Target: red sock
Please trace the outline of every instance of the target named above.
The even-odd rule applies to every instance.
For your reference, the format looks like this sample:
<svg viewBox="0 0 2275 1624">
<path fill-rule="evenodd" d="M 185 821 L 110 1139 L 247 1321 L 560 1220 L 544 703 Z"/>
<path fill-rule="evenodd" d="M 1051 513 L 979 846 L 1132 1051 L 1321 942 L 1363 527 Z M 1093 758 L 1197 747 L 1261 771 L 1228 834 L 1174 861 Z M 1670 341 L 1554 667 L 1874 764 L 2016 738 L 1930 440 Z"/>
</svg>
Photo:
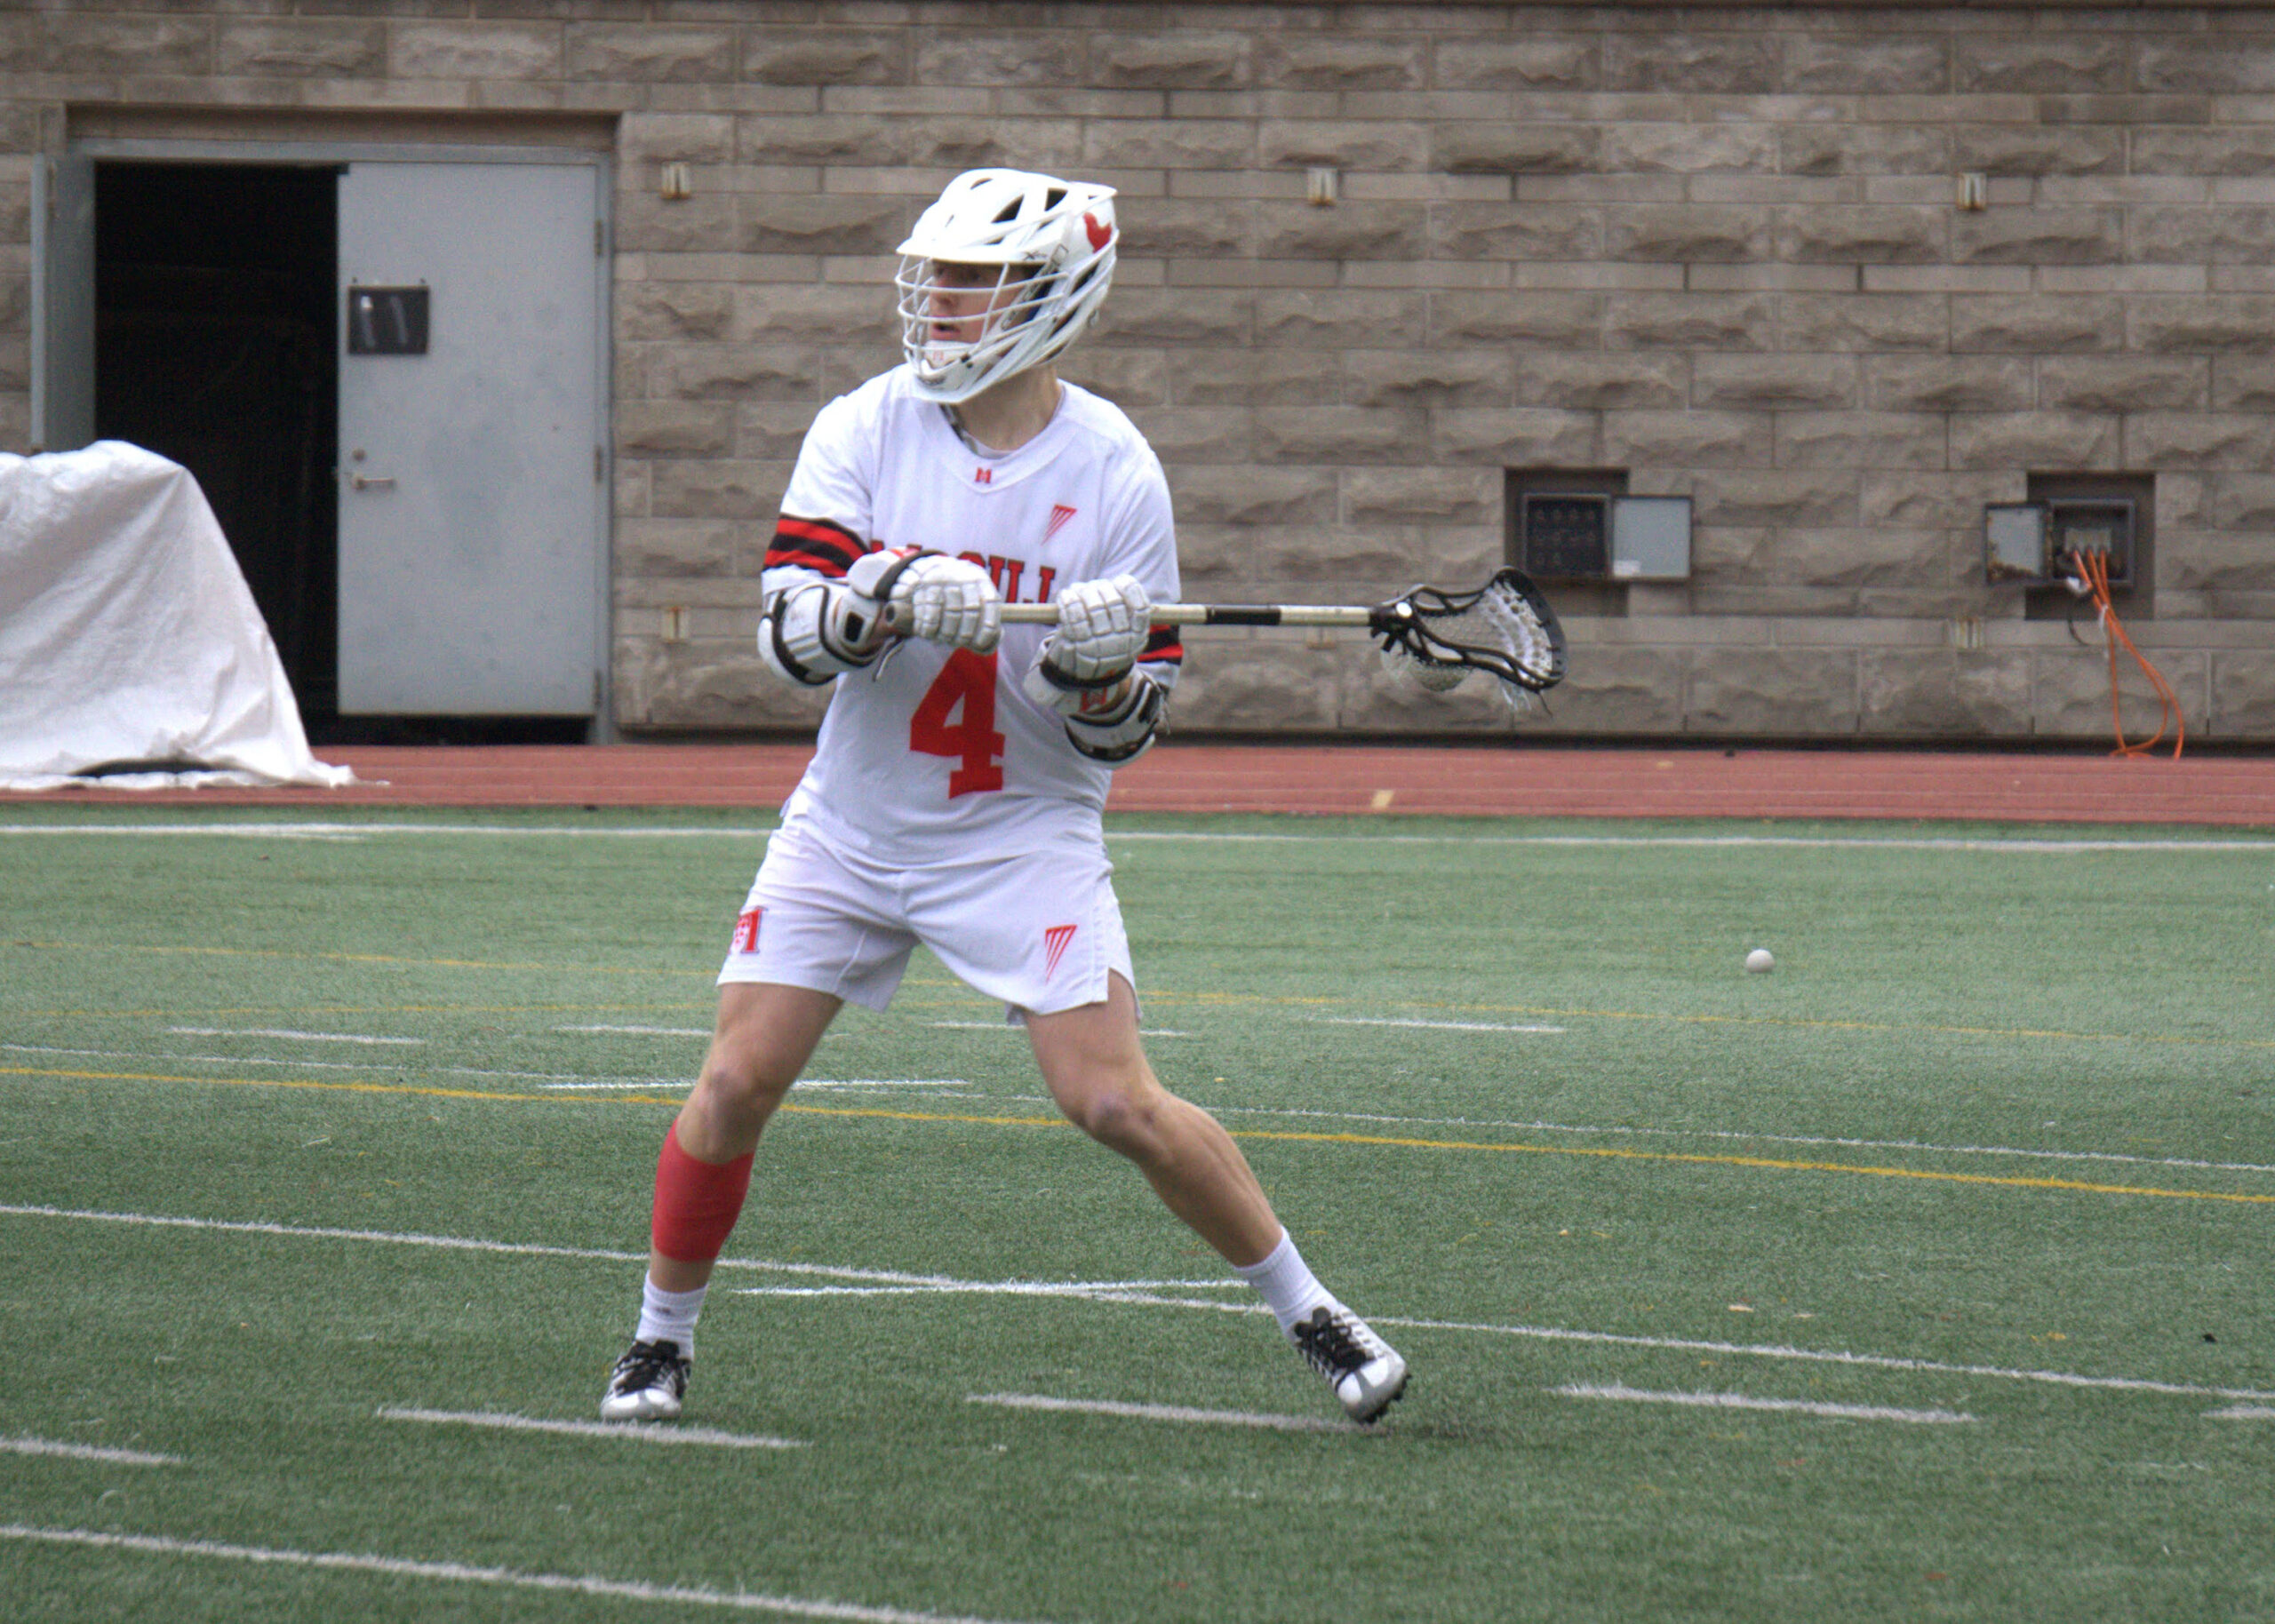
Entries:
<svg viewBox="0 0 2275 1624">
<path fill-rule="evenodd" d="M 724 1166 L 698 1161 L 680 1148 L 675 1122 L 664 1142 L 657 1167 L 651 1231 L 652 1246 L 665 1257 L 687 1262 L 710 1262 L 718 1257 L 738 1217 L 751 1181 L 754 1153 L 746 1153 Z"/>
</svg>

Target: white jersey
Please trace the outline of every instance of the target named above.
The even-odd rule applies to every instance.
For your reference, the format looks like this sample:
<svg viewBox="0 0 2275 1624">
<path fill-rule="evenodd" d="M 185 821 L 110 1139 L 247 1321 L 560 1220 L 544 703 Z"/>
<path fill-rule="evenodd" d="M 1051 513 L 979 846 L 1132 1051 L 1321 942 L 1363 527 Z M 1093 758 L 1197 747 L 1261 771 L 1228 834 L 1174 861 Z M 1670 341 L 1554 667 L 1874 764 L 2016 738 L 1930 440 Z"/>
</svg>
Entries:
<svg viewBox="0 0 2275 1624">
<path fill-rule="evenodd" d="M 1005 602 L 1048 602 L 1067 584 L 1133 574 L 1156 602 L 1177 601 L 1179 585 L 1170 504 L 1160 462 L 1128 418 L 1112 403 L 1068 383 L 1051 422 L 1036 438 L 1006 455 L 979 453 L 957 432 L 945 408 L 917 397 L 903 366 L 824 406 L 807 434 L 783 502 L 783 518 L 767 559 L 762 585 L 770 595 L 802 577 L 840 578 L 865 551 L 908 545 L 962 557 L 988 569 Z M 1006 625 L 997 650 L 988 655 L 908 638 L 872 665 L 838 677 L 812 763 L 784 812 L 850 849 L 895 864 L 966 860 L 1068 839 L 1097 840 L 1112 769 L 1074 749 L 1061 716 L 1030 701 L 1020 684 L 1050 628 Z M 1156 627 L 1141 659 L 1165 686 L 1182 655 L 1174 628 Z"/>
</svg>

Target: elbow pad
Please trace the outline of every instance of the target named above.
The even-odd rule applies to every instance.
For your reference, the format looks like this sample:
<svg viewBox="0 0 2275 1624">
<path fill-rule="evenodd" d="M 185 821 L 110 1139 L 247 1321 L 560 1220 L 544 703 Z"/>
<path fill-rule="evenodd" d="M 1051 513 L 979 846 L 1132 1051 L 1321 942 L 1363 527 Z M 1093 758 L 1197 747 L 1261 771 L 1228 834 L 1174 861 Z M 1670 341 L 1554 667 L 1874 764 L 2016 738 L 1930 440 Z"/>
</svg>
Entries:
<svg viewBox="0 0 2275 1624">
<path fill-rule="evenodd" d="M 1130 673 L 1129 692 L 1109 712 L 1090 714 L 1078 710 L 1066 715 L 1066 732 L 1075 751 L 1088 758 L 1113 766 L 1134 760 L 1150 747 L 1165 710 L 1165 689 L 1146 672 L 1140 668 Z"/>
<path fill-rule="evenodd" d="M 882 645 L 881 629 L 863 601 L 842 585 L 811 579 L 787 588 L 768 599 L 757 632 L 758 651 L 768 668 L 788 681 L 806 686 L 822 686 L 847 671 L 866 666 L 874 660 Z"/>
</svg>

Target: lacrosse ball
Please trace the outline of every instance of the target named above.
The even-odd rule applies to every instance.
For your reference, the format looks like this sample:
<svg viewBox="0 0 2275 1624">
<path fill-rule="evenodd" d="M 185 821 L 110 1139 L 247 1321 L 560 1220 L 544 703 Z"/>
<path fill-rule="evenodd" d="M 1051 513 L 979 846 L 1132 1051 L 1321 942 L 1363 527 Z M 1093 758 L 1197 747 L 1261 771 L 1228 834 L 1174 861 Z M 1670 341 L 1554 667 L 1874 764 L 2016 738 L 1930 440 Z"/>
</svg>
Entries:
<svg viewBox="0 0 2275 1624">
<path fill-rule="evenodd" d="M 1459 686 L 1469 673 L 1466 668 L 1458 665 L 1441 666 L 1428 664 L 1394 646 L 1383 649 L 1381 658 L 1385 669 L 1395 676 L 1405 676 L 1430 692 L 1447 692 Z"/>
<path fill-rule="evenodd" d="M 1772 953 L 1765 948 L 1755 948 L 1748 953 L 1744 961 L 1744 967 L 1749 973 L 1762 974 L 1772 971 L 1775 962 Z"/>
</svg>

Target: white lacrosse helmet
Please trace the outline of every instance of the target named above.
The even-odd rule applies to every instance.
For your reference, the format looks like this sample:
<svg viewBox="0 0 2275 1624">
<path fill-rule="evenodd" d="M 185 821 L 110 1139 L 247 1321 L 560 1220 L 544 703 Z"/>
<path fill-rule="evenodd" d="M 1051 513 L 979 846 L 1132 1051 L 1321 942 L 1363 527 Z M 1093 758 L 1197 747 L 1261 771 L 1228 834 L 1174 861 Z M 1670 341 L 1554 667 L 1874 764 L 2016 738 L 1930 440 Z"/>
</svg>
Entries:
<svg viewBox="0 0 2275 1624">
<path fill-rule="evenodd" d="M 1012 170 L 983 168 L 958 176 L 921 216 L 898 251 L 903 259 L 896 280 L 905 354 L 920 395 L 950 405 L 968 399 L 1004 378 L 1056 356 L 1082 332 L 1106 296 L 1118 242 L 1111 187 Z M 1016 299 L 989 316 L 979 338 L 969 343 L 939 340 L 931 332 L 938 266 L 946 265 L 999 267 L 996 288 L 1021 283 Z"/>
</svg>

